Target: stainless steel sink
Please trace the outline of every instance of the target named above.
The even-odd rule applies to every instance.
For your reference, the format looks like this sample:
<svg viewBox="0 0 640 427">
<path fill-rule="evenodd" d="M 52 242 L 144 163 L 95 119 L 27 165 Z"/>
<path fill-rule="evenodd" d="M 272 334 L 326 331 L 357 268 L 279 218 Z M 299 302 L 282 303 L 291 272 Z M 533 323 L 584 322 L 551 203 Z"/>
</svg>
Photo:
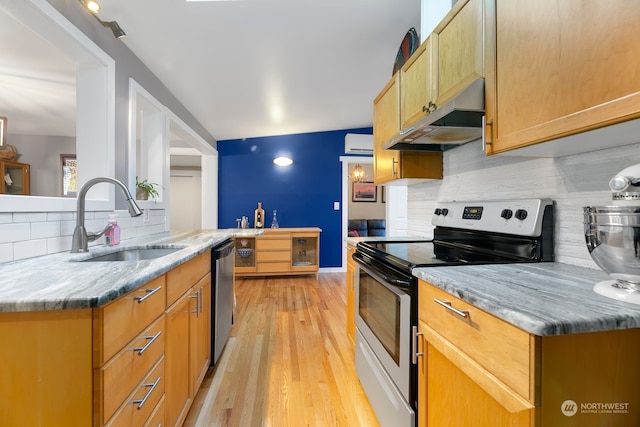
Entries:
<svg viewBox="0 0 640 427">
<path fill-rule="evenodd" d="M 82 260 L 80 262 L 102 262 L 125 261 L 139 261 L 160 258 L 182 249 L 183 248 L 132 248 L 128 249 L 124 249 L 119 251 L 96 256 Z"/>
</svg>

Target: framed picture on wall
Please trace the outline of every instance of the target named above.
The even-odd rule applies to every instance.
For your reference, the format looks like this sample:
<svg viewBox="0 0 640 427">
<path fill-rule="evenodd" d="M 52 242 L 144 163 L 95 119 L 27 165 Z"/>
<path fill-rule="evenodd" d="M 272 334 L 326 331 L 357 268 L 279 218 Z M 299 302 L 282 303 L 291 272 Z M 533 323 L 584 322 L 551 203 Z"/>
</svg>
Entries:
<svg viewBox="0 0 640 427">
<path fill-rule="evenodd" d="M 77 192 L 77 162 L 75 154 L 60 154 L 61 162 L 61 175 L 62 179 L 61 186 L 61 192 L 63 197 L 75 197 Z"/>
<path fill-rule="evenodd" d="M 377 187 L 371 182 L 359 182 L 361 183 L 354 182 L 352 190 L 352 202 L 377 202 Z"/>
</svg>

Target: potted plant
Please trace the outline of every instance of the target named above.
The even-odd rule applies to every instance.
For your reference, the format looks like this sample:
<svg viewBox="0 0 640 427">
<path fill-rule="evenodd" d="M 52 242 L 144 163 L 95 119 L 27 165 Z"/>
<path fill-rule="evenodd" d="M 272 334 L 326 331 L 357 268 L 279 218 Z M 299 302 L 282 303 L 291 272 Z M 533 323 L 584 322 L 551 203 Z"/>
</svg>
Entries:
<svg viewBox="0 0 640 427">
<path fill-rule="evenodd" d="M 155 199 L 159 194 L 155 187 L 155 186 L 159 184 L 151 183 L 146 179 L 140 182 L 138 176 L 136 176 L 136 199 L 141 200 L 147 200 L 150 198 Z"/>
</svg>

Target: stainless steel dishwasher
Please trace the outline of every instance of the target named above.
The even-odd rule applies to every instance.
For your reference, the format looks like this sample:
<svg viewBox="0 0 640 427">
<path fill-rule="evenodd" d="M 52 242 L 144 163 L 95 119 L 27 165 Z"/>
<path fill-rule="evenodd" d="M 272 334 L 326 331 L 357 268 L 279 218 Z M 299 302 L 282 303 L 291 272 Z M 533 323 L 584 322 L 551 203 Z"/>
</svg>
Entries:
<svg viewBox="0 0 640 427">
<path fill-rule="evenodd" d="M 233 287 L 234 273 L 234 261 L 235 245 L 233 240 L 229 239 L 212 249 L 212 264 L 214 281 L 212 284 L 212 305 L 211 329 L 212 333 L 211 346 L 211 365 L 217 363 L 227 340 L 233 321 L 234 291 Z"/>
</svg>

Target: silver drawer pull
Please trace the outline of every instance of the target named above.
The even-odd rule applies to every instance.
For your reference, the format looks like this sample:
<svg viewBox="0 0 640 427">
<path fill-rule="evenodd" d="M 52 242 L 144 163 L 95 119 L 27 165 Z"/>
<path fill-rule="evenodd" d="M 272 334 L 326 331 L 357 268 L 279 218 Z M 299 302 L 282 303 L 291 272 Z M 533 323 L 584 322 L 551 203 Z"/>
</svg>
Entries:
<svg viewBox="0 0 640 427">
<path fill-rule="evenodd" d="M 144 338 L 150 341 L 143 346 L 144 347 L 139 347 L 133 348 L 133 351 L 138 351 L 138 355 L 142 355 L 151 345 L 161 334 L 162 331 L 158 331 L 154 336 L 147 336 Z"/>
<path fill-rule="evenodd" d="M 463 318 L 469 318 L 469 311 L 463 310 L 459 310 L 453 307 L 451 303 L 452 302 L 447 302 L 439 300 L 438 298 L 434 298 L 434 302 L 435 302 L 440 305 L 451 311 L 457 315 Z"/>
<path fill-rule="evenodd" d="M 150 387 L 149 391 L 146 394 L 141 400 L 135 400 L 131 403 L 138 404 L 137 408 L 138 410 L 142 409 L 142 408 L 146 401 L 159 383 L 162 377 L 158 377 L 156 381 L 154 383 L 150 384 L 144 384 L 145 387 Z"/>
<path fill-rule="evenodd" d="M 158 288 L 150 289 L 146 289 L 147 294 L 141 297 L 134 297 L 134 300 L 137 300 L 139 304 L 140 303 L 141 303 L 148 298 L 157 292 L 163 287 L 161 286 L 156 287 Z"/>
</svg>

